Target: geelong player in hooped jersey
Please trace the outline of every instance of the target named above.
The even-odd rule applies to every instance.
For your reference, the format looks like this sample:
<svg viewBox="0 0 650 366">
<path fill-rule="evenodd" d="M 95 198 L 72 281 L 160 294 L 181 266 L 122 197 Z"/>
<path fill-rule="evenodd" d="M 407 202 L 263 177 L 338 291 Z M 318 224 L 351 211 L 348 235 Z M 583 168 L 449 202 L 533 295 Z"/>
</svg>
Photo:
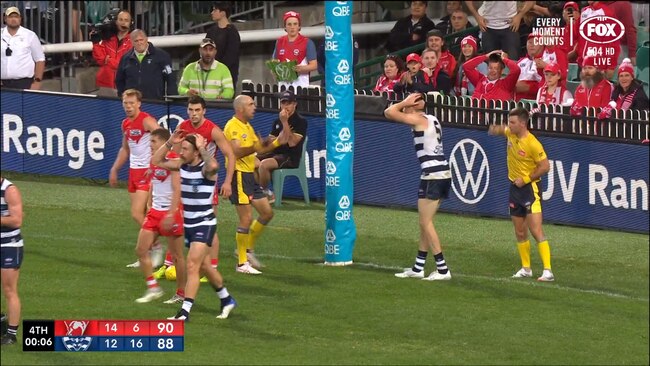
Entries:
<svg viewBox="0 0 650 366">
<path fill-rule="evenodd" d="M 131 215 L 140 228 L 145 218 L 146 206 L 150 185 L 151 176 L 149 172 L 151 157 L 150 132 L 160 127 L 152 116 L 145 112 L 141 111 L 142 94 L 137 89 L 127 89 L 122 96 L 122 102 L 126 117 L 122 123 L 123 138 L 121 147 L 109 175 L 109 183 L 113 188 L 118 186 L 118 172 L 128 159 L 129 167 L 128 190 L 131 202 Z M 157 251 L 162 258 L 162 251 L 157 244 Z M 129 267 L 136 267 L 140 265 L 137 261 Z"/>
<path fill-rule="evenodd" d="M 1 243 L 0 256 L 2 289 L 5 297 L 8 310 L 8 323 L 7 333 L 2 335 L 1 342 L 2 345 L 15 344 L 17 341 L 16 336 L 21 314 L 21 304 L 18 292 L 18 281 L 20 272 L 20 268 L 23 260 L 23 241 L 21 233 L 21 228 L 23 220 L 23 206 L 20 191 L 11 182 L 0 176 L 0 219 Z"/>
<path fill-rule="evenodd" d="M 221 314 L 216 318 L 225 319 L 237 304 L 224 286 L 221 274 L 211 266 L 209 252 L 213 237 L 216 230 L 217 221 L 212 208 L 212 198 L 218 165 L 213 155 L 206 150 L 206 140 L 200 135 L 185 135 L 185 131 L 177 128 L 171 138 L 154 153 L 152 163 L 159 167 L 174 171 L 180 171 L 185 237 L 185 242 L 189 249 L 187 256 L 187 279 L 183 304 L 176 316 L 168 318 L 188 321 L 190 312 L 199 288 L 200 273 L 203 272 L 221 300 Z M 165 157 L 175 144 L 180 144 L 180 160 L 165 160 Z M 230 195 L 230 190 L 222 188 L 222 193 L 225 197 Z"/>
<path fill-rule="evenodd" d="M 407 268 L 402 272 L 394 274 L 399 278 L 418 278 L 431 281 L 440 280 L 451 280 L 451 274 L 443 255 L 439 238 L 434 226 L 433 221 L 442 199 L 448 198 L 451 181 L 451 172 L 443 149 L 441 124 L 436 117 L 425 113 L 425 102 L 421 93 L 412 93 L 406 99 L 387 108 L 384 113 L 388 119 L 410 125 L 412 129 L 416 152 L 421 168 L 421 179 L 418 194 L 418 208 L 420 228 L 420 239 L 418 253 L 413 268 Z M 427 254 L 430 249 L 433 253 L 436 264 L 436 271 L 432 272 L 428 277 L 424 277 L 424 268 Z"/>
<path fill-rule="evenodd" d="M 149 249 L 159 236 L 167 236 L 169 243 L 168 247 L 174 259 L 176 266 L 177 291 L 173 297 L 165 302 L 170 304 L 183 302 L 186 276 L 185 261 L 183 254 L 183 220 L 181 206 L 181 185 L 179 173 L 151 164 L 151 207 L 148 211 L 139 234 L 136 251 L 140 264 L 140 268 L 146 281 L 147 289 L 144 295 L 135 301 L 139 303 L 146 303 L 162 297 L 163 292 L 153 275 L 152 263 L 149 254 Z M 151 132 L 151 143 L 150 150 L 157 151 L 170 137 L 169 131 L 161 128 Z M 165 158 L 168 160 L 180 158 L 171 150 Z"/>
<path fill-rule="evenodd" d="M 188 119 L 180 123 L 176 128 L 184 131 L 188 134 L 198 134 L 207 140 L 207 149 L 215 159 L 217 148 L 219 148 L 227 159 L 226 174 L 222 187 L 230 187 L 235 168 L 235 162 L 234 154 L 230 145 L 225 139 L 224 133 L 216 124 L 205 117 L 206 107 L 205 100 L 199 96 L 191 96 L 188 101 Z M 218 234 L 215 233 L 210 252 L 211 260 L 211 264 L 215 269 L 218 264 L 219 249 L 220 245 Z M 213 199 L 213 209 L 216 214 L 219 201 L 218 188 L 215 180 Z"/>
</svg>

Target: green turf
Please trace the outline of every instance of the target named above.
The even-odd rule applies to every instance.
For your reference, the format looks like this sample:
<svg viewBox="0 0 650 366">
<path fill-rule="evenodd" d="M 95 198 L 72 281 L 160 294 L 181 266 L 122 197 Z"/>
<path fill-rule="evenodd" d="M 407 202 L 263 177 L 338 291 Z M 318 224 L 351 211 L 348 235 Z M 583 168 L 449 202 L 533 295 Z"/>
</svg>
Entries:
<svg viewBox="0 0 650 366">
<path fill-rule="evenodd" d="M 648 235 L 546 225 L 545 230 L 551 245 L 556 283 L 509 279 L 519 266 L 511 222 L 503 220 L 440 214 L 436 223 L 454 279 L 444 283 L 395 278 L 392 273 L 412 264 L 418 240 L 417 212 L 356 206 L 354 212 L 358 234 L 353 267 L 322 267 L 324 234 L 323 205 L 287 201 L 262 236 L 256 250 L 266 266 L 262 276 L 247 276 L 234 273 L 234 232 L 237 221 L 233 206 L 226 202 L 220 206 L 221 268 L 229 289 L 240 305 L 227 321 L 216 319 L 219 301 L 209 285 L 202 285 L 185 332 L 185 351 L 181 353 L 23 353 L 21 346 L 2 347 L 1 364 L 96 364 L 398 364 L 649 364 Z M 124 266 L 134 261 L 133 245 L 138 231 L 130 218 L 127 191 L 95 186 L 17 181 L 24 198 L 25 261 L 21 270 L 20 287 L 24 319 L 161 319 L 176 313 L 178 305 L 133 303 L 145 289 L 139 271 Z M 536 251 L 532 250 L 533 270 L 539 275 L 541 265 Z M 165 298 L 173 294 L 174 283 L 164 280 Z M 427 273 L 434 269 L 434 261 L 428 258 Z"/>
</svg>

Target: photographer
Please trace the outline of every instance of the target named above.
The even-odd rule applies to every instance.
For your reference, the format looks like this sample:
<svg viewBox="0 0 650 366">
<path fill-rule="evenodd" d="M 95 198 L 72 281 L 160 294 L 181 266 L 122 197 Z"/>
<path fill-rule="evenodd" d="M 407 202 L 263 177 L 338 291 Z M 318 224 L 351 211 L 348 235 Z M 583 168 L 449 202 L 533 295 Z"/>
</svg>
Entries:
<svg viewBox="0 0 650 366">
<path fill-rule="evenodd" d="M 127 10 L 122 10 L 115 16 L 112 12 L 105 18 L 101 25 L 96 26 L 94 30 L 90 32 L 90 37 L 93 43 L 93 57 L 100 67 L 96 76 L 96 85 L 99 89 L 98 95 L 112 96 L 116 96 L 115 75 L 122 56 L 133 48 L 129 35 L 132 22 L 131 14 Z"/>
</svg>

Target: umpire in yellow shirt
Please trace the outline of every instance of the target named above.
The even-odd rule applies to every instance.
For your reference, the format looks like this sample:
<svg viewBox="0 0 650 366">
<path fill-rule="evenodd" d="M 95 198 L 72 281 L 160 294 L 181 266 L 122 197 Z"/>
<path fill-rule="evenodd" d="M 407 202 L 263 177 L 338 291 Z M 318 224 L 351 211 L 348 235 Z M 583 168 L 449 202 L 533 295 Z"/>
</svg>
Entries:
<svg viewBox="0 0 650 366">
<path fill-rule="evenodd" d="M 549 171 L 550 165 L 543 147 L 537 138 L 528 131 L 529 112 L 525 108 L 518 107 L 509 112 L 508 126 L 498 125 L 489 126 L 489 135 L 504 135 L 507 140 L 507 157 L 508 177 L 511 183 L 509 197 L 509 209 L 512 221 L 515 228 L 518 249 L 523 267 L 511 277 L 516 278 L 533 277 L 530 261 L 530 242 L 528 238 L 528 229 L 538 244 L 539 253 L 543 263 L 543 274 L 536 280 L 546 282 L 554 281 L 551 265 L 550 247 L 542 229 L 542 212 L 540 195 L 538 183 L 541 177 Z"/>
<path fill-rule="evenodd" d="M 262 139 L 257 136 L 250 122 L 254 116 L 256 107 L 252 97 L 245 95 L 238 95 L 233 102 L 235 114 L 227 123 L 224 129 L 224 134 L 231 144 L 236 158 L 235 171 L 232 181 L 232 193 L 230 197 L 231 202 L 235 205 L 239 220 L 236 234 L 237 252 L 239 260 L 236 271 L 241 273 L 257 275 L 263 273 L 258 270 L 261 266 L 254 254 L 255 241 L 273 217 L 273 211 L 266 196 L 254 178 L 255 160 L 255 153 L 261 154 L 271 151 L 289 140 L 287 135 L 281 133 L 276 139 Z M 256 220 L 252 220 L 252 206 L 258 212 L 259 216 Z"/>
</svg>

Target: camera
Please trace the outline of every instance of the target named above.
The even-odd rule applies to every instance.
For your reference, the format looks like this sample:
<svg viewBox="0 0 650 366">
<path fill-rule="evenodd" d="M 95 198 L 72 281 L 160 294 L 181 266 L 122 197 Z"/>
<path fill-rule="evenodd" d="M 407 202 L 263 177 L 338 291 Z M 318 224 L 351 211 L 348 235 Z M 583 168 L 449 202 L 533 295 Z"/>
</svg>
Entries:
<svg viewBox="0 0 650 366">
<path fill-rule="evenodd" d="M 100 22 L 93 25 L 92 30 L 90 34 L 90 38 L 91 42 L 96 43 L 100 42 L 102 40 L 106 40 L 117 34 L 117 26 L 116 22 L 120 9 L 118 8 L 113 8 L 108 14 L 104 16 Z"/>
</svg>

